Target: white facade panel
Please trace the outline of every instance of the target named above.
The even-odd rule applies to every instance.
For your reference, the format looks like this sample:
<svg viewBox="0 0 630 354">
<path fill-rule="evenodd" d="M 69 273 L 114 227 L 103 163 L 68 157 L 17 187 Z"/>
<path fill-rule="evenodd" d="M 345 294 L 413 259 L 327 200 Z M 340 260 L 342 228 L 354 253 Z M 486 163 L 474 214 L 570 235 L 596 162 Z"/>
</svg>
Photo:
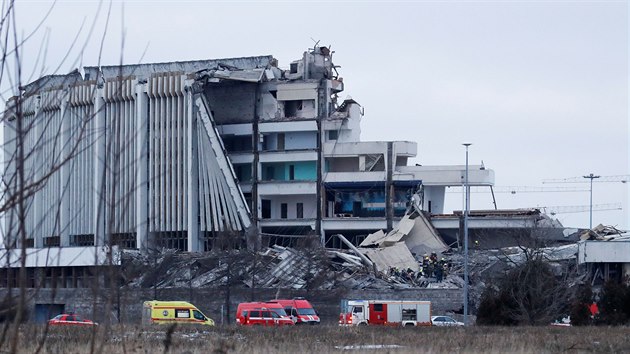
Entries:
<svg viewBox="0 0 630 354">
<path fill-rule="evenodd" d="M 255 156 L 251 153 L 232 153 L 228 156 L 232 164 L 236 164 L 253 163 L 254 157 Z"/>
<path fill-rule="evenodd" d="M 285 133 L 285 150 L 311 149 L 317 149 L 317 134 L 314 130 L 314 132 L 295 132 Z"/>
<path fill-rule="evenodd" d="M 387 142 L 364 142 L 348 143 L 334 142 L 334 141 L 323 144 L 324 156 L 353 156 L 369 154 L 387 154 Z"/>
<path fill-rule="evenodd" d="M 421 180 L 425 186 L 460 186 L 463 184 L 465 172 L 465 166 L 453 168 L 443 168 L 448 166 L 400 166 L 395 168 L 399 175 L 394 175 L 394 179 L 408 179 L 409 174 L 413 175 L 413 179 Z M 481 169 L 481 166 L 469 166 L 468 178 L 470 186 L 489 186 L 494 185 L 494 170 Z"/>
<path fill-rule="evenodd" d="M 366 182 L 381 181 L 385 181 L 387 177 L 386 172 L 382 171 L 375 172 L 328 172 L 324 174 L 324 182 L 330 183 L 331 182 Z"/>
<path fill-rule="evenodd" d="M 259 159 L 260 163 L 279 162 L 307 161 L 317 161 L 317 151 L 282 151 L 280 152 L 260 152 Z"/>
<path fill-rule="evenodd" d="M 578 243 L 578 261 L 580 264 L 587 263 L 630 263 L 630 241 L 616 241 L 582 241 Z"/>
<path fill-rule="evenodd" d="M 307 121 L 298 121 L 276 122 L 267 122 L 259 124 L 259 130 L 261 133 L 284 132 L 302 132 L 317 131 L 317 123 L 312 120 Z"/>
<path fill-rule="evenodd" d="M 327 218 L 322 220 L 322 228 L 325 230 L 372 230 L 387 229 L 387 222 L 385 218 Z"/>
<path fill-rule="evenodd" d="M 275 195 L 284 195 L 307 194 L 316 194 L 317 183 L 313 181 L 314 182 L 260 182 L 258 186 L 258 192 L 260 196 Z"/>
<path fill-rule="evenodd" d="M 111 251 L 111 265 L 121 265 L 121 256 L 118 246 L 108 247 L 92 247 L 73 247 L 33 248 L 26 248 L 26 262 L 25 266 L 28 268 L 37 267 L 65 267 L 110 265 L 110 260 L 108 254 Z M 7 260 L 11 260 L 7 267 L 14 268 L 21 267 L 20 260 L 21 249 L 0 249 L 0 259 Z M 7 266 L 6 262 L 2 266 Z"/>
<path fill-rule="evenodd" d="M 217 125 L 217 129 L 221 135 L 249 135 L 253 134 L 253 129 L 251 124 L 246 123 L 244 124 L 226 124 L 218 126 Z"/>
</svg>

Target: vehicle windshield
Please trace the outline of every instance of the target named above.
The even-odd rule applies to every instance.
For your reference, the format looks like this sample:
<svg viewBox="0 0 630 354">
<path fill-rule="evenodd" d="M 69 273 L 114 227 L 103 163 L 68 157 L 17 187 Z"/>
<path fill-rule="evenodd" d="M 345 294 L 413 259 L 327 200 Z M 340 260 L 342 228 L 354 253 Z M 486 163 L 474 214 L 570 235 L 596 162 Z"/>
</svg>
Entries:
<svg viewBox="0 0 630 354">
<path fill-rule="evenodd" d="M 206 318 L 201 312 L 197 310 L 193 310 L 193 314 L 194 318 L 198 320 L 202 320 L 205 321 L 206 319 Z"/>
<path fill-rule="evenodd" d="M 316 315 L 316 313 L 314 309 L 312 308 L 298 308 L 297 311 L 299 315 Z"/>
<path fill-rule="evenodd" d="M 285 310 L 281 308 L 275 308 L 272 310 L 280 316 L 280 317 L 284 317 L 288 315 L 287 314 Z"/>
</svg>

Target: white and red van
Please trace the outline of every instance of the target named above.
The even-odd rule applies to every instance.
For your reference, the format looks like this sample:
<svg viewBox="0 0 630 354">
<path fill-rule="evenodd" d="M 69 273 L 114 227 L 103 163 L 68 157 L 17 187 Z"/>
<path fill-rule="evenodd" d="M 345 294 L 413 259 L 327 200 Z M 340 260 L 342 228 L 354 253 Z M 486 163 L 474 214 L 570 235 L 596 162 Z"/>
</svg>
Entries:
<svg viewBox="0 0 630 354">
<path fill-rule="evenodd" d="M 308 300 L 301 298 L 287 299 L 276 299 L 268 301 L 269 304 L 274 302 L 279 304 L 283 307 L 285 311 L 293 320 L 297 324 L 309 324 L 314 325 L 320 323 L 320 319 L 318 314 Z"/>
<path fill-rule="evenodd" d="M 275 326 L 294 325 L 294 321 L 289 317 L 287 315 L 284 309 L 280 304 L 272 302 L 246 302 L 238 304 L 236 318 L 236 323 L 240 325 L 256 325 Z"/>
</svg>

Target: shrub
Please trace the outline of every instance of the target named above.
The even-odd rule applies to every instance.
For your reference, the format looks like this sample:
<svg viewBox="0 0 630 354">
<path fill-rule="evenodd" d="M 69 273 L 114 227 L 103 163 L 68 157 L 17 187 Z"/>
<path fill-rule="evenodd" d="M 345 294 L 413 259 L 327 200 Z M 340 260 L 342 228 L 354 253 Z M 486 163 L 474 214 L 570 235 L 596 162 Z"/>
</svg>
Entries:
<svg viewBox="0 0 630 354">
<path fill-rule="evenodd" d="M 604 285 L 599 303 L 599 313 L 596 317 L 597 324 L 614 325 L 620 325 L 627 324 L 630 319 L 630 290 L 627 285 L 615 282 L 616 281 L 609 280 Z"/>
<path fill-rule="evenodd" d="M 576 326 L 591 325 L 593 322 L 590 309 L 589 307 L 592 303 L 592 298 L 593 296 L 591 287 L 588 283 L 580 286 L 578 290 L 575 298 L 572 302 L 570 308 L 571 324 Z"/>
<path fill-rule="evenodd" d="M 493 325 L 514 325 L 518 324 L 531 325 L 549 324 L 562 310 L 563 306 L 566 302 L 566 290 L 563 284 L 557 280 L 549 265 L 541 259 L 530 258 L 527 262 L 516 267 L 499 280 L 499 291 L 495 292 L 487 290 L 483 294 L 478 314 L 478 324 Z"/>
</svg>

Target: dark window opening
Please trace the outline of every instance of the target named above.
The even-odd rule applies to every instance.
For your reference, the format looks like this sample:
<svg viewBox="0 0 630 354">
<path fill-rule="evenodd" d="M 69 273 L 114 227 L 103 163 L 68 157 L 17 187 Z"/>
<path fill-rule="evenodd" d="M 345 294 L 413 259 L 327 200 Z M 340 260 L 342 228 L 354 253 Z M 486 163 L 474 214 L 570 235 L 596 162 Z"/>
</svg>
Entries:
<svg viewBox="0 0 630 354">
<path fill-rule="evenodd" d="M 286 203 L 281 203 L 281 217 L 282 219 L 286 219 L 288 215 L 288 204 Z"/>
<path fill-rule="evenodd" d="M 71 235 L 70 238 L 70 246 L 93 246 L 94 244 L 94 235 L 92 234 L 83 234 L 79 235 Z"/>
<path fill-rule="evenodd" d="M 303 214 L 303 203 L 297 203 L 296 206 L 296 216 L 298 219 L 302 219 L 304 217 Z"/>
<path fill-rule="evenodd" d="M 332 130 L 328 131 L 328 139 L 331 140 L 337 140 L 338 138 L 338 131 L 336 130 Z"/>
<path fill-rule="evenodd" d="M 44 237 L 44 247 L 60 247 L 60 236 L 51 236 L 49 237 Z"/>
<path fill-rule="evenodd" d="M 267 166 L 266 169 L 266 175 L 264 179 L 265 180 L 272 180 L 274 179 L 275 169 L 274 171 L 274 166 Z"/>
<path fill-rule="evenodd" d="M 295 167 L 294 165 L 290 165 L 289 168 L 289 180 L 295 180 Z"/>
<path fill-rule="evenodd" d="M 277 150 L 283 151 L 285 148 L 285 134 L 283 133 L 279 133 L 277 136 Z"/>
<path fill-rule="evenodd" d="M 285 113 L 285 117 L 295 117 L 297 114 L 299 110 L 300 112 L 303 108 L 302 104 L 302 100 L 295 100 L 291 101 L 285 101 L 284 106 Z"/>
<path fill-rule="evenodd" d="M 262 199 L 261 204 L 262 213 L 262 217 L 263 219 L 267 219 L 271 218 L 271 202 L 270 200 Z"/>
<path fill-rule="evenodd" d="M 374 304 L 374 311 L 378 311 L 379 312 L 383 311 L 383 304 Z"/>
</svg>

